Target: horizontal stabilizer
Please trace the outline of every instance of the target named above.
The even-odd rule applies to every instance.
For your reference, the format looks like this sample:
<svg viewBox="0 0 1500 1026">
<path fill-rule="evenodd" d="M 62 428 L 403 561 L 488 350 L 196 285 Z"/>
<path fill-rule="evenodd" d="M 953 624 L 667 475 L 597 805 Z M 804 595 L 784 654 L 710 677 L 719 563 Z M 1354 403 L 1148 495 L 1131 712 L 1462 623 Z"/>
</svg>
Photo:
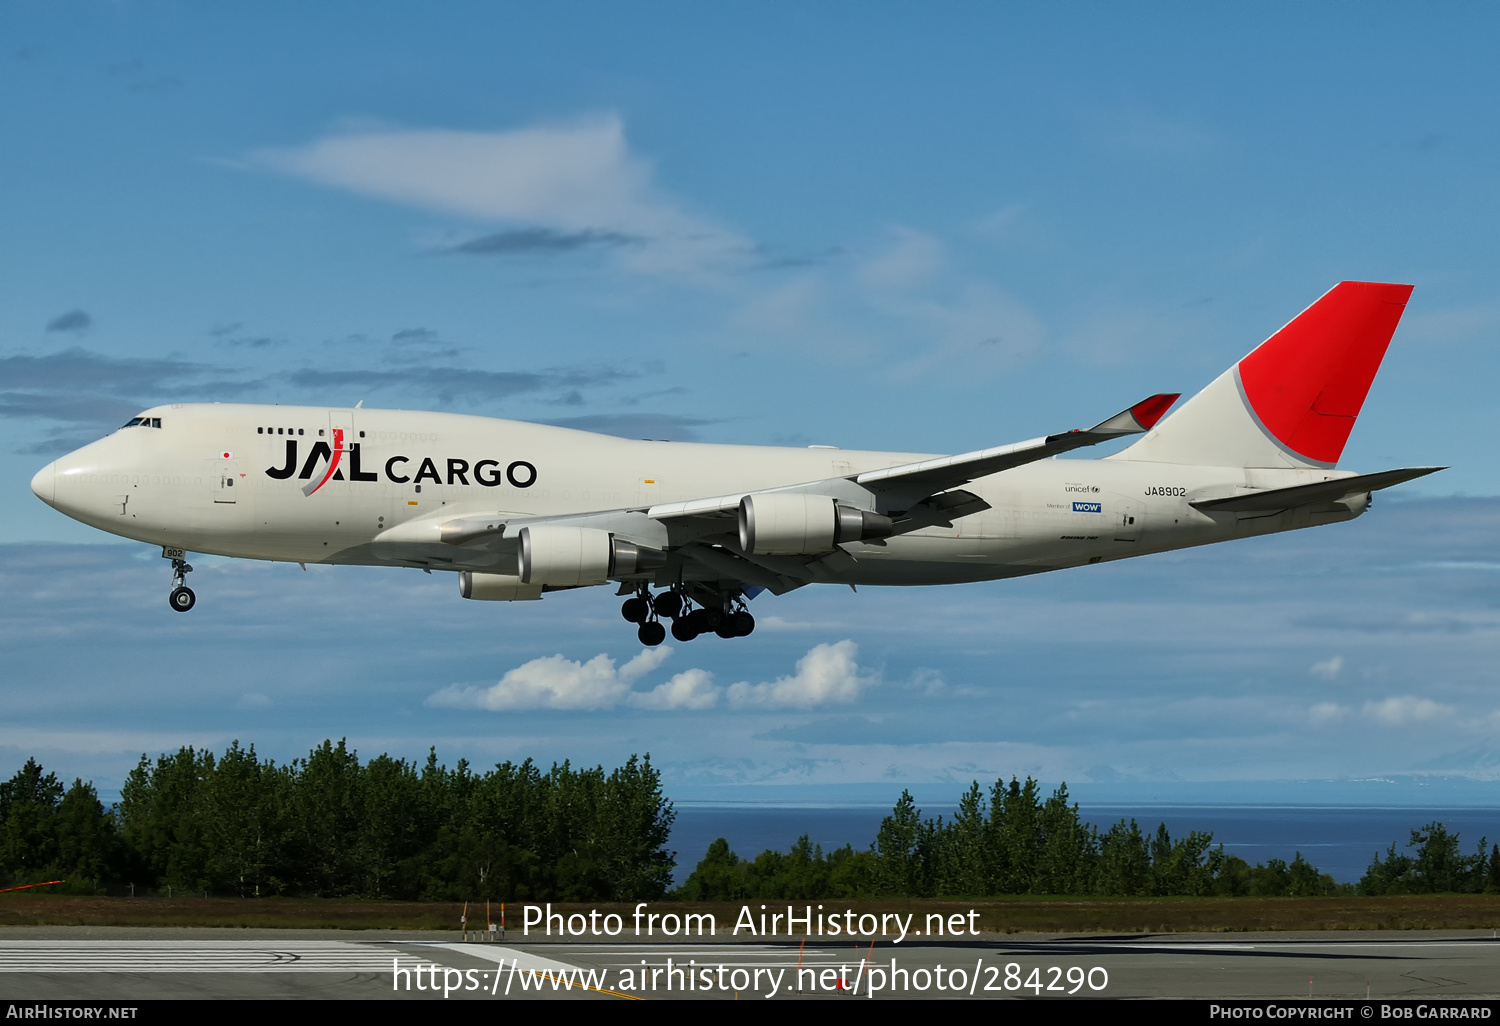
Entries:
<svg viewBox="0 0 1500 1026">
<path fill-rule="evenodd" d="M 1444 466 L 1400 469 L 1340 478 L 1309 484 L 1254 492 L 1227 497 L 1198 499 L 1190 502 L 1193 507 L 1205 512 L 1228 512 L 1271 511 L 1313 504 L 1337 502 L 1347 497 L 1390 487 L 1445 469 Z"/>
</svg>

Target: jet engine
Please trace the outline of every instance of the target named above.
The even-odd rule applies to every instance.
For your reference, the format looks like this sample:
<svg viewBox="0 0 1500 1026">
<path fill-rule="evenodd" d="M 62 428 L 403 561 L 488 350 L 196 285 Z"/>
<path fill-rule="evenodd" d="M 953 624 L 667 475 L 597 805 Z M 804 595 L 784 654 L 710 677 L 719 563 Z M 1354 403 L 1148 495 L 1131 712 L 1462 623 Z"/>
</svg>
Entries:
<svg viewBox="0 0 1500 1026">
<path fill-rule="evenodd" d="M 611 578 L 626 577 L 655 570 L 666 563 L 662 552 L 616 538 L 612 533 L 598 529 L 556 524 L 538 524 L 523 527 L 520 532 L 520 580 L 528 584 L 567 587 L 601 584 Z"/>
<path fill-rule="evenodd" d="M 515 575 L 461 571 L 459 577 L 461 597 L 465 599 L 499 601 L 537 600 L 541 598 L 542 588 L 540 584 L 527 584 Z"/>
<path fill-rule="evenodd" d="M 863 541 L 889 537 L 893 532 L 891 519 L 883 515 L 841 504 L 831 497 L 788 493 L 767 493 L 746 496 L 741 500 L 738 518 L 740 543 L 744 552 L 765 555 L 794 555 L 827 552 L 840 543 Z"/>
</svg>

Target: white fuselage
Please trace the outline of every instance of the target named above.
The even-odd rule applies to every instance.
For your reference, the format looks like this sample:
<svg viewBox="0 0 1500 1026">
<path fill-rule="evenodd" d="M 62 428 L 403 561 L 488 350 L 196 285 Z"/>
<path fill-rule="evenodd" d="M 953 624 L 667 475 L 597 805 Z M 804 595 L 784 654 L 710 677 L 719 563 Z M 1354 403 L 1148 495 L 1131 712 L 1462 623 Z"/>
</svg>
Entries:
<svg viewBox="0 0 1500 1026">
<path fill-rule="evenodd" d="M 912 463 L 924 455 L 822 448 L 798 449 L 629 440 L 561 428 L 473 416 L 396 410 L 185 404 L 150 409 L 147 426 L 128 427 L 61 458 L 38 473 L 31 486 L 49 504 L 89 526 L 163 547 L 228 556 L 291 562 L 404 566 L 514 574 L 514 549 L 456 546 L 440 540 L 440 525 L 465 516 L 552 517 L 611 510 L 642 510 L 663 503 L 772 488 Z M 1348 474 L 1324 469 L 1252 469 L 1137 461 L 1125 454 L 1100 460 L 1049 459 L 974 481 L 964 487 L 989 503 L 989 510 L 887 540 L 845 546 L 856 561 L 823 578 L 841 583 L 903 585 L 955 583 L 1016 576 L 1353 518 L 1365 509 L 1363 501 L 1253 515 L 1200 512 L 1188 504 L 1192 498 L 1308 483 Z M 336 474 L 309 496 L 303 492 L 326 474 L 335 430 L 348 440 Z"/>
</svg>

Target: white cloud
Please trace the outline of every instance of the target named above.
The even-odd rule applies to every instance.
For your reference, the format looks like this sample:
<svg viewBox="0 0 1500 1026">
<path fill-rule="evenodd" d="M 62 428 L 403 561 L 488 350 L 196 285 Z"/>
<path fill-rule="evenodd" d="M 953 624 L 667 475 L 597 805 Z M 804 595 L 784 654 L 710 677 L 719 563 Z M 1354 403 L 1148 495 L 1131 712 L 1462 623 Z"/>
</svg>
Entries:
<svg viewBox="0 0 1500 1026">
<path fill-rule="evenodd" d="M 728 258 L 746 258 L 752 251 L 746 240 L 685 211 L 652 189 L 652 164 L 630 152 L 621 118 L 608 113 L 570 123 L 491 132 L 426 129 L 366 129 L 331 135 L 298 147 L 260 150 L 249 155 L 249 164 L 372 197 L 489 222 L 530 226 L 560 233 L 603 233 L 633 242 L 618 249 L 622 259 L 634 269 L 651 272 L 700 269 Z"/>
<path fill-rule="evenodd" d="M 620 667 L 603 652 L 586 662 L 570 660 L 560 654 L 534 659 L 507 672 L 499 682 L 489 687 L 452 685 L 427 697 L 428 706 L 492 710 L 546 709 L 589 711 L 627 706 L 656 711 L 701 711 L 716 707 L 724 690 L 714 684 L 712 672 L 693 667 L 648 691 L 632 691 L 632 684 L 661 666 L 673 651 L 668 645 L 644 650 Z M 733 708 L 806 708 L 854 701 L 872 680 L 860 677 L 854 641 L 814 646 L 797 664 L 794 674 L 769 683 L 736 683 L 726 690 Z"/>
<path fill-rule="evenodd" d="M 674 650 L 669 646 L 660 646 L 653 648 L 646 648 L 620 668 L 618 677 L 628 684 L 648 674 L 658 668 L 669 658 Z"/>
<path fill-rule="evenodd" d="M 1440 704 L 1429 700 L 1407 695 L 1392 697 L 1382 701 L 1366 703 L 1363 709 L 1365 715 L 1385 725 L 1396 726 L 1435 719 L 1453 713 L 1452 707 Z"/>
<path fill-rule="evenodd" d="M 773 682 L 752 685 L 746 682 L 735 683 L 728 688 L 729 703 L 734 707 L 809 708 L 821 705 L 853 702 L 871 681 L 858 675 L 859 668 L 856 661 L 857 649 L 856 643 L 848 639 L 834 644 L 819 644 L 798 661 L 794 675 L 780 678 Z"/>
<path fill-rule="evenodd" d="M 488 688 L 453 685 L 429 696 L 427 705 L 442 707 L 479 708 L 494 711 L 520 709 L 598 710 L 628 704 L 652 710 L 699 710 L 713 707 L 717 703 L 719 690 L 712 685 L 712 675 L 703 669 L 689 669 L 649 692 L 633 692 L 630 685 L 660 667 L 673 654 L 670 646 L 645 649 L 617 669 L 612 658 L 602 653 L 585 662 L 566 659 L 562 654 L 535 659 L 507 672 L 498 683 Z"/>
<path fill-rule="evenodd" d="M 1326 660 L 1314 663 L 1309 668 L 1309 673 L 1313 676 L 1328 680 L 1336 679 L 1340 674 L 1344 666 L 1345 661 L 1343 656 L 1337 655 Z"/>
<path fill-rule="evenodd" d="M 543 708 L 571 710 L 591 710 L 616 706 L 628 696 L 631 683 L 660 666 L 672 653 L 668 646 L 644 650 L 617 670 L 613 659 L 602 653 L 587 662 L 568 660 L 561 654 L 535 659 L 507 672 L 498 683 L 488 688 L 451 686 L 431 695 L 426 703 L 433 706 L 480 708 L 495 711 L 501 710 Z"/>
<path fill-rule="evenodd" d="M 719 689 L 712 684 L 713 675 L 705 670 L 694 668 L 678 674 L 649 692 L 635 692 L 630 695 L 631 704 L 641 708 L 657 710 L 673 710 L 677 709 L 700 710 L 712 708 L 718 703 Z"/>
</svg>

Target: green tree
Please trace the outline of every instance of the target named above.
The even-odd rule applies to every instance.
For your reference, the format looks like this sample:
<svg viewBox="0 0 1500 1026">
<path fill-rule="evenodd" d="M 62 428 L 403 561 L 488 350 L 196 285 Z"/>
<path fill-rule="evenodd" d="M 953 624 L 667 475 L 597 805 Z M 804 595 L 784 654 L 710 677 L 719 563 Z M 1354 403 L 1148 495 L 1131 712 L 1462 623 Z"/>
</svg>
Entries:
<svg viewBox="0 0 1500 1026">
<path fill-rule="evenodd" d="M 1147 843 L 1136 820 L 1132 819 L 1127 827 L 1123 819 L 1111 827 L 1099 840 L 1099 854 L 1092 892 L 1096 894 L 1129 896 L 1149 894 L 1152 883 L 1151 860 Z"/>
<path fill-rule="evenodd" d="M 623 767 L 615 769 L 604 782 L 598 811 L 600 844 L 606 877 L 615 900 L 653 900 L 664 896 L 671 884 L 676 854 L 667 847 L 676 813 L 672 803 L 663 794 L 659 772 L 653 769 L 648 752 L 642 761 L 632 754 Z"/>
<path fill-rule="evenodd" d="M 199 802 L 204 781 L 213 773 L 214 755 L 184 746 L 172 755 L 163 754 L 153 763 L 144 755 L 123 784 L 119 808 L 125 840 L 149 886 L 168 886 L 195 890 L 208 885 L 210 859 Z"/>
<path fill-rule="evenodd" d="M 883 893 L 896 896 L 919 896 L 925 889 L 923 854 L 924 831 L 920 813 L 909 791 L 904 789 L 891 814 L 883 819 L 874 844 L 874 851 L 877 858 L 879 886 Z"/>
<path fill-rule="evenodd" d="M 114 816 L 103 808 L 93 784 L 77 778 L 59 802 L 54 820 L 56 843 L 55 865 L 58 876 L 69 881 L 68 890 L 83 893 L 95 892 L 103 883 L 116 878 L 120 863 L 121 844 Z"/>
<path fill-rule="evenodd" d="M 721 837 L 711 842 L 704 857 L 680 888 L 677 896 L 686 901 L 726 901 L 751 897 L 742 860 L 730 849 L 727 839 Z"/>
<path fill-rule="evenodd" d="M 47 772 L 31 757 L 17 774 L 0 786 L 0 869 L 14 879 L 35 883 L 44 870 L 53 867 L 58 855 L 56 817 L 65 791 L 55 774 Z"/>
</svg>

